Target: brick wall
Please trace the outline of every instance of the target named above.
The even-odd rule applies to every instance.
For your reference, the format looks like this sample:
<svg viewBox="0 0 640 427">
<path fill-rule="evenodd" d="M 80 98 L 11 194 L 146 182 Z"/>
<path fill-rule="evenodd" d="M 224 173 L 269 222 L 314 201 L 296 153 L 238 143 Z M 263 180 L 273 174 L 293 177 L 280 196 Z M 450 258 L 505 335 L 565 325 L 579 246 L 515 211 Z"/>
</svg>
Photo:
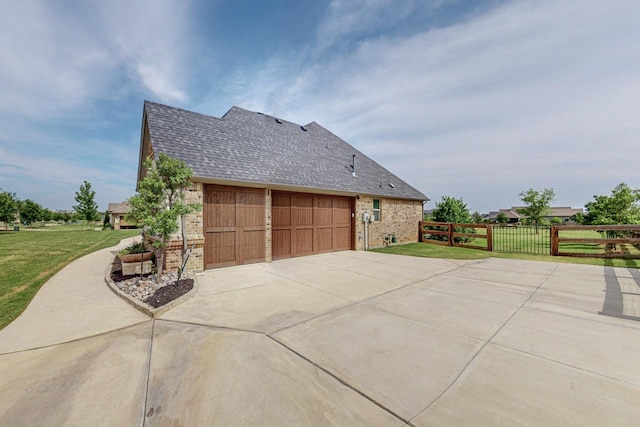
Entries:
<svg viewBox="0 0 640 427">
<path fill-rule="evenodd" d="M 265 240 L 266 238 L 265 247 L 265 262 L 272 262 L 272 208 L 271 189 L 265 189 Z"/>
<path fill-rule="evenodd" d="M 203 213 L 202 209 L 203 203 L 203 183 L 194 183 L 186 190 L 185 199 L 185 203 L 197 203 L 201 207 L 195 212 L 186 216 L 187 243 L 189 248 L 195 244 L 188 261 L 186 269 L 189 271 L 204 271 L 204 244 Z M 182 230 L 180 229 L 169 242 L 167 247 L 165 261 L 165 267 L 167 271 L 177 271 L 181 264 L 182 238 Z"/>
<path fill-rule="evenodd" d="M 374 248 L 383 247 L 390 243 L 392 239 L 384 240 L 392 234 L 396 236 L 397 244 L 414 242 L 418 242 L 418 231 L 419 223 L 422 219 L 423 206 L 421 201 L 415 201 L 395 199 L 377 198 L 380 202 L 381 220 L 368 223 L 368 231 L 369 249 Z M 365 250 L 365 227 L 362 221 L 362 216 L 366 211 L 373 219 L 373 197 L 363 196 L 356 200 L 356 250 Z"/>
</svg>

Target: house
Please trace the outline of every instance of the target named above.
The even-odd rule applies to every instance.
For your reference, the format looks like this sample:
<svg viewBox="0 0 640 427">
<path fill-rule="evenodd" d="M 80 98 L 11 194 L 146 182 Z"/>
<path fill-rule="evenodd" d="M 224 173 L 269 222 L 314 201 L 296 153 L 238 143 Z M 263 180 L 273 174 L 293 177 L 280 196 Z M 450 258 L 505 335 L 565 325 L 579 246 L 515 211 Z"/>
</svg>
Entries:
<svg viewBox="0 0 640 427">
<path fill-rule="evenodd" d="M 549 220 L 556 218 L 561 219 L 563 223 L 567 223 L 571 221 L 572 216 L 578 213 L 583 213 L 583 208 L 559 207 L 550 207 L 550 214 L 543 217 Z M 497 217 L 501 212 L 505 214 L 509 221 L 509 223 L 517 223 L 526 218 L 526 215 L 520 214 L 518 210 L 524 209 L 526 206 L 514 206 L 510 208 L 490 213 L 484 218 L 492 222 L 495 222 Z"/>
<path fill-rule="evenodd" d="M 109 220 L 111 227 L 115 230 L 132 228 L 136 228 L 138 226 L 136 224 L 128 223 L 126 220 L 126 216 L 131 208 L 130 204 L 127 201 L 119 203 L 109 203 L 107 213 L 109 216 Z"/>
<path fill-rule="evenodd" d="M 187 201 L 200 204 L 203 208 L 187 218 L 186 232 L 189 247 L 195 247 L 189 259 L 188 269 L 198 270 L 336 251 L 380 247 L 391 242 L 405 243 L 418 241 L 418 223 L 422 217 L 423 201 L 429 200 L 425 195 L 326 129 L 314 122 L 302 126 L 276 117 L 235 107 L 219 118 L 145 101 L 142 121 L 138 181 L 144 178 L 143 159 L 161 153 L 182 160 L 193 170 L 192 185 L 187 192 Z M 181 238 L 176 238 L 167 251 L 167 269 L 178 266 L 177 250 L 181 245 Z"/>
</svg>

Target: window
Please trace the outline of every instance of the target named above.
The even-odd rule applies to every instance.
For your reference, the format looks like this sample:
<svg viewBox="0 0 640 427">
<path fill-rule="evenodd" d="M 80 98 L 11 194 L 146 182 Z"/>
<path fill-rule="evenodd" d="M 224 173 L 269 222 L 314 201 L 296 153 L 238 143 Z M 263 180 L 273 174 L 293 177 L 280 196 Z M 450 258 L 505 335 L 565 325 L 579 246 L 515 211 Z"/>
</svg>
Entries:
<svg viewBox="0 0 640 427">
<path fill-rule="evenodd" d="M 373 221 L 381 221 L 381 217 L 380 200 L 378 199 L 374 199 L 373 202 Z"/>
</svg>

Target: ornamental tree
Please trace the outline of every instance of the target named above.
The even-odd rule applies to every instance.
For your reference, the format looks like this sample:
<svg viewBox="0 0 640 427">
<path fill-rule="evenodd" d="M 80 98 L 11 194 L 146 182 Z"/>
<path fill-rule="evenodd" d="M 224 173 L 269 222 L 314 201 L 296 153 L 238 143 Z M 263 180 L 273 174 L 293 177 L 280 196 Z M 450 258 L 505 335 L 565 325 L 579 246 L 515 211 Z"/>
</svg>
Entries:
<svg viewBox="0 0 640 427">
<path fill-rule="evenodd" d="M 81 218 L 88 222 L 98 220 L 98 206 L 95 200 L 95 196 L 96 192 L 91 188 L 91 184 L 85 180 L 76 193 L 75 191 L 75 200 L 78 204 L 72 207 Z"/>
<path fill-rule="evenodd" d="M 128 220 L 137 222 L 143 225 L 146 233 L 151 239 L 156 250 L 156 262 L 158 278 L 162 278 L 166 249 L 167 245 L 173 234 L 179 230 L 178 219 L 198 209 L 199 204 L 185 204 L 185 189 L 191 185 L 190 178 L 194 172 L 182 161 L 160 153 L 157 159 L 147 158 L 143 164 L 147 175 L 138 183 L 138 193 L 129 199 L 131 209 L 127 216 Z"/>
</svg>

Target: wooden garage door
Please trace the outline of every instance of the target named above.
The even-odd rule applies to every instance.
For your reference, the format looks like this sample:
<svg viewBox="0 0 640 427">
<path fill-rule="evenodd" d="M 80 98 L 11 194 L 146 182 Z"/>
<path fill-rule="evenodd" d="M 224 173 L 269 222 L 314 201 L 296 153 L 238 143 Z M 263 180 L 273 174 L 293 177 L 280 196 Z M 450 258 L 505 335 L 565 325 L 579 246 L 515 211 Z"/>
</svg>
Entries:
<svg viewBox="0 0 640 427">
<path fill-rule="evenodd" d="M 204 190 L 203 221 L 205 236 L 205 268 L 212 268 L 243 264 L 265 261 L 265 190 L 247 188 L 206 185 Z"/>
<path fill-rule="evenodd" d="M 273 191 L 272 196 L 272 259 L 279 259 L 328 252 L 352 249 L 352 198 L 344 197 L 282 192 Z"/>
</svg>

